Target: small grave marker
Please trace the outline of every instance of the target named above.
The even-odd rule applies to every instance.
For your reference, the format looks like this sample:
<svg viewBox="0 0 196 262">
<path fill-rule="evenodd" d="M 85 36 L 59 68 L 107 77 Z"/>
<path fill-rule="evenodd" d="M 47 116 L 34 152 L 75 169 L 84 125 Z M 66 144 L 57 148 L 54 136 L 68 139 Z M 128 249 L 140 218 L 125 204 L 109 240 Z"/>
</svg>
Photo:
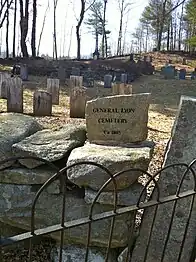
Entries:
<svg viewBox="0 0 196 262">
<path fill-rule="evenodd" d="M 128 95 L 108 96 L 110 97 L 99 98 L 87 102 L 86 109 L 86 122 L 87 128 L 88 138 L 90 142 L 103 144 L 108 143 L 118 144 L 123 143 L 123 144 L 142 141 L 146 140 L 148 131 L 147 127 L 148 119 L 148 111 L 150 98 L 150 94 L 146 93 L 147 94 Z"/>
<path fill-rule="evenodd" d="M 7 73 L 0 73 L 0 98 L 6 99 L 7 97 L 7 92 L 6 79 L 10 78 L 10 75 Z"/>
<path fill-rule="evenodd" d="M 66 79 L 66 72 L 65 68 L 61 67 L 59 67 L 58 72 L 58 78 L 62 84 L 63 83 L 64 83 Z"/>
<path fill-rule="evenodd" d="M 7 112 L 23 113 L 23 87 L 20 81 L 14 81 L 14 79 L 9 79 L 13 81 L 8 81 L 10 82 L 7 90 Z"/>
<path fill-rule="evenodd" d="M 186 69 L 180 69 L 179 76 L 180 81 L 181 80 L 185 80 L 186 78 Z"/>
<path fill-rule="evenodd" d="M 164 66 L 166 67 L 162 67 L 162 75 L 163 75 L 165 79 L 174 79 L 175 77 L 176 72 L 175 74 L 175 68 L 172 66 Z"/>
<path fill-rule="evenodd" d="M 112 75 L 105 75 L 104 78 L 104 88 L 111 88 L 112 86 Z"/>
<path fill-rule="evenodd" d="M 82 87 L 83 85 L 83 76 L 70 76 L 70 88 L 75 87 Z"/>
<path fill-rule="evenodd" d="M 132 85 L 127 85 L 129 84 L 120 83 L 122 84 L 113 84 L 112 87 L 112 94 L 115 95 L 125 95 L 132 94 Z"/>
<path fill-rule="evenodd" d="M 128 81 L 128 75 L 126 74 L 121 74 L 121 83 L 125 83 L 125 85 Z"/>
<path fill-rule="evenodd" d="M 49 78 L 47 80 L 47 92 L 51 94 L 52 96 L 52 104 L 57 105 L 59 104 L 59 95 L 60 83 L 59 79 L 55 79 Z"/>
<path fill-rule="evenodd" d="M 80 68 L 78 68 L 72 67 L 71 75 L 76 76 L 80 76 Z"/>
<path fill-rule="evenodd" d="M 52 114 L 52 95 L 50 93 L 43 91 L 36 91 L 34 92 L 33 103 L 33 112 L 35 116 L 51 116 Z"/>
<path fill-rule="evenodd" d="M 20 66 L 20 76 L 23 81 L 28 81 L 28 68 L 26 64 L 24 64 Z"/>
<path fill-rule="evenodd" d="M 89 88 L 83 87 L 72 87 L 70 91 L 70 117 L 73 118 L 85 118 L 85 114 L 86 102 L 91 99 L 91 98 L 96 96 L 96 89 Z"/>
</svg>

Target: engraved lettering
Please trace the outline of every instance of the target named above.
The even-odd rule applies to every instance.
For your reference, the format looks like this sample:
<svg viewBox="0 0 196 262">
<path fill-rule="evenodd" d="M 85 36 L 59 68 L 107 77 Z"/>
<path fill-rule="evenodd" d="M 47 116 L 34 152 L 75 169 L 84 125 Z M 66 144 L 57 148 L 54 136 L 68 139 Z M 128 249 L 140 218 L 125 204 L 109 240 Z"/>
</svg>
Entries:
<svg viewBox="0 0 196 262">
<path fill-rule="evenodd" d="M 115 108 L 93 108 L 93 113 L 134 113 L 135 111 L 135 109 L 131 108 L 119 108 L 121 109 Z"/>
</svg>

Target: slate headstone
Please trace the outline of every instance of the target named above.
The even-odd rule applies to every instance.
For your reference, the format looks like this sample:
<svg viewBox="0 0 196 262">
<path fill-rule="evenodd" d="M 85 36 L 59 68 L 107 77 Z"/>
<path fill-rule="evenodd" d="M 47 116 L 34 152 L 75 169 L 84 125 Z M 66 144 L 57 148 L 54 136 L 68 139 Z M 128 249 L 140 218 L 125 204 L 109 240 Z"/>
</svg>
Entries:
<svg viewBox="0 0 196 262">
<path fill-rule="evenodd" d="M 28 81 L 28 66 L 25 64 L 24 64 L 20 66 L 20 78 L 24 81 Z"/>
<path fill-rule="evenodd" d="M 72 67 L 71 75 L 76 76 L 80 76 L 80 68 Z"/>
<path fill-rule="evenodd" d="M 51 116 L 52 114 L 52 95 L 50 93 L 43 91 L 36 91 L 34 92 L 33 103 L 33 112 L 35 116 Z"/>
<path fill-rule="evenodd" d="M 131 261 L 138 262 L 162 262 L 160 261 L 169 262 L 192 262 L 195 260 L 190 260 L 191 255 L 194 245 L 196 233 L 196 200 L 193 201 L 193 207 L 189 223 L 187 225 L 190 206 L 192 200 L 192 196 L 188 196 L 188 197 L 178 200 L 176 206 L 172 222 L 172 213 L 174 206 L 174 202 L 170 202 L 159 205 L 155 219 L 153 228 L 151 228 L 155 212 L 155 207 L 151 207 L 146 210 L 143 218 L 139 236 L 136 242 Z M 196 123 L 195 119 L 196 111 L 196 98 L 182 96 L 180 102 L 178 113 L 173 127 L 171 139 L 165 156 L 163 167 L 176 163 L 184 163 L 189 164 L 196 158 Z M 182 178 L 185 168 L 181 167 L 176 168 L 170 168 L 162 172 L 158 181 L 161 197 L 165 197 L 176 194 L 178 186 Z M 193 175 L 188 175 L 185 178 L 181 188 L 181 192 L 194 189 L 194 182 Z M 162 255 L 168 232 L 171 220 L 172 224 L 170 233 L 163 258 Z M 152 195 L 152 200 L 156 198 L 157 194 L 155 190 Z M 147 245 L 150 234 L 151 234 L 151 238 L 149 246 Z M 185 241 L 183 245 L 183 239 L 185 231 L 186 233 Z M 148 249 L 146 261 L 144 258 L 148 247 Z M 181 251 L 181 258 L 179 256 Z"/>
<path fill-rule="evenodd" d="M 129 95 L 125 95 L 111 96 L 100 98 L 95 99 L 87 102 L 86 109 L 86 121 L 88 137 L 89 141 L 95 143 L 102 144 L 108 142 L 115 143 L 121 143 L 123 144 L 137 142 L 146 140 L 148 132 L 147 126 L 148 120 L 148 111 L 150 99 L 150 94 L 144 93 L 145 94 Z"/>
<path fill-rule="evenodd" d="M 181 80 L 185 80 L 186 78 L 186 69 L 180 69 L 179 76 L 180 81 Z"/>
<path fill-rule="evenodd" d="M 121 74 L 121 83 L 125 83 L 125 85 L 128 81 L 128 75 L 126 74 Z"/>
<path fill-rule="evenodd" d="M 172 66 L 166 66 L 162 68 L 162 75 L 163 75 L 165 79 L 174 79 L 175 77 L 175 68 Z"/>
<path fill-rule="evenodd" d="M 57 105 L 59 104 L 59 97 L 60 83 L 59 79 L 48 78 L 47 81 L 47 92 L 51 94 L 52 96 L 52 104 Z"/>
<path fill-rule="evenodd" d="M 105 75 L 104 78 L 104 88 L 111 88 L 112 86 L 112 75 Z"/>
<path fill-rule="evenodd" d="M 58 72 L 58 78 L 62 84 L 63 83 L 64 83 L 66 79 L 67 75 L 66 73 L 66 69 L 62 67 L 59 67 Z"/>
</svg>

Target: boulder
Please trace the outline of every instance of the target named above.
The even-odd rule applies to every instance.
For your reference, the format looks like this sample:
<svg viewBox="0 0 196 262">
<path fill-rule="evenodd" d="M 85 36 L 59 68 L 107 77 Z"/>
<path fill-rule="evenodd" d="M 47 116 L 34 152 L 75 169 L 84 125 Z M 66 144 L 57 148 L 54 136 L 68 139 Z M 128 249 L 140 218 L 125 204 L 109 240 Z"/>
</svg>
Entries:
<svg viewBox="0 0 196 262">
<path fill-rule="evenodd" d="M 36 193 L 34 186 L 26 185 L 22 185 L 0 184 L 0 222 L 25 230 L 30 230 L 31 206 Z M 44 190 L 36 204 L 35 224 L 37 228 L 43 228 L 61 223 L 61 214 L 63 199 L 63 194 L 55 195 L 51 195 Z M 67 222 L 86 217 L 88 217 L 91 205 L 89 205 L 83 200 L 83 190 L 76 190 L 68 191 L 66 195 L 66 203 L 65 218 Z M 124 247 L 126 246 L 129 238 L 129 229 L 134 221 L 132 213 L 117 216 L 115 220 L 113 235 L 111 246 L 111 248 Z M 90 246 L 107 247 L 112 219 L 108 217 L 108 219 L 98 221 L 92 223 Z M 81 244 L 85 245 L 86 243 L 88 232 L 88 224 L 64 230 L 64 244 Z M 93 211 L 93 214 L 99 214 L 105 211 L 113 210 L 112 205 L 105 205 L 95 204 Z M 49 234 L 55 240 L 60 241 L 60 236 L 59 232 Z"/>
<path fill-rule="evenodd" d="M 120 206 L 128 206 L 135 205 L 137 202 L 141 193 L 143 188 L 142 184 L 139 183 L 135 183 L 128 188 L 121 190 L 120 189 L 117 193 L 117 205 Z M 97 203 L 109 205 L 113 205 L 114 203 L 114 192 L 104 192 L 106 191 L 102 192 L 96 201 Z M 95 191 L 89 188 L 85 188 L 85 199 L 86 203 L 91 204 L 92 204 L 98 192 L 99 191 Z M 143 194 L 142 201 L 145 198 L 146 194 Z"/>
<path fill-rule="evenodd" d="M 150 160 L 151 160 L 154 146 L 154 143 L 148 142 L 144 142 L 137 145 L 136 144 L 130 145 L 128 147 L 106 146 L 86 143 L 83 147 L 80 147 L 73 150 L 72 151 L 68 159 L 67 165 L 70 165 L 74 163 L 78 163 L 82 161 L 92 161 L 100 164 L 106 167 L 114 174 L 123 170 L 134 168 L 139 168 L 143 170 L 147 170 Z M 101 187 L 110 177 L 106 172 L 95 166 L 91 165 L 79 165 L 71 168 L 67 171 L 68 179 L 75 184 L 79 186 L 89 187 L 97 191 L 101 188 Z M 117 189 L 124 189 L 130 187 L 130 185 L 134 184 L 142 172 L 138 171 L 128 171 L 121 175 L 116 178 L 117 185 Z M 114 188 L 112 182 L 103 190 L 110 191 Z"/>
<path fill-rule="evenodd" d="M 80 246 L 76 246 L 68 245 L 64 247 L 63 248 L 62 257 L 62 261 L 76 262 L 80 262 L 85 261 L 86 249 L 87 248 Z M 89 248 L 88 260 L 86 261 L 91 262 L 103 262 L 105 261 L 106 249 L 100 248 Z M 60 250 L 57 246 L 57 248 L 53 248 L 53 249 L 51 252 L 51 261 L 54 262 L 58 262 L 59 260 L 59 256 Z M 115 251 L 116 250 L 110 250 L 109 255 L 108 262 L 117 262 L 117 255 Z"/>
<path fill-rule="evenodd" d="M 12 149 L 13 153 L 18 156 L 35 156 L 53 162 L 61 159 L 67 156 L 70 152 L 70 150 L 83 145 L 86 139 L 86 129 L 84 125 L 77 125 L 79 126 L 69 124 L 62 128 L 57 130 L 52 131 L 48 129 L 40 131 L 24 140 L 19 143 L 13 144 Z M 34 168 L 39 166 L 43 164 L 42 162 L 36 160 L 28 159 L 18 161 L 23 165 L 29 168 Z"/>
<path fill-rule="evenodd" d="M 43 129 L 42 127 L 33 117 L 21 114 L 15 113 L 1 113 L 0 116 L 0 160 L 4 160 L 11 157 L 15 156 L 12 152 L 12 148 L 11 150 L 12 145 L 37 132 L 38 131 Z M 15 161 L 10 161 L 0 166 L 0 169 L 11 166 L 14 162 Z"/>
</svg>

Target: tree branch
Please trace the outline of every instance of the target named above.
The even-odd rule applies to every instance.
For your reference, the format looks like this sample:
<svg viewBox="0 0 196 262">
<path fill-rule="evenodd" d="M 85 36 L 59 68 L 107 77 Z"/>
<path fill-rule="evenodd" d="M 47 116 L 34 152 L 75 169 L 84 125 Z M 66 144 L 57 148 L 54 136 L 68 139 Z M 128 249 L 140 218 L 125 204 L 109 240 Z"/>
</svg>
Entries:
<svg viewBox="0 0 196 262">
<path fill-rule="evenodd" d="M 5 12 L 4 13 L 3 17 L 0 23 L 0 28 L 2 28 L 4 22 L 8 12 L 8 10 L 13 2 L 15 0 L 11 0 L 7 7 Z M 3 10 L 2 8 L 0 15 L 1 17 Z M 5 0 L 5 3 L 7 3 L 7 0 Z"/>
<path fill-rule="evenodd" d="M 181 1 L 177 3 L 174 7 L 165 14 L 167 16 L 180 6 L 186 2 L 186 0 L 181 0 Z"/>
</svg>

